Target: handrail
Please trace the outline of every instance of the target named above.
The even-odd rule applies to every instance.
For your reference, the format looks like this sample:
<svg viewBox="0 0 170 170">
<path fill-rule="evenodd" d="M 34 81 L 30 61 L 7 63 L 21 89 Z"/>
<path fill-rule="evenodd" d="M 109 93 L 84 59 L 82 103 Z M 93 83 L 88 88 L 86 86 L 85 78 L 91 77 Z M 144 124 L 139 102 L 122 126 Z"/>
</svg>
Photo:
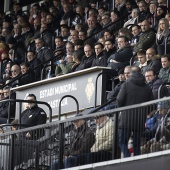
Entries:
<svg viewBox="0 0 170 170">
<path fill-rule="evenodd" d="M 8 99 L 0 101 L 0 103 L 8 102 L 12 102 L 27 103 L 33 103 L 46 105 L 49 109 L 49 122 L 52 122 L 52 109 L 50 105 L 46 102 L 40 101 L 32 101 L 28 100 L 14 99 Z M 21 124 L 20 119 L 21 121 L 21 111 L 20 109 L 19 116 L 19 124 Z M 8 111 L 8 124 L 9 122 L 10 114 Z"/>
<path fill-rule="evenodd" d="M 170 85 L 170 82 L 164 82 L 163 84 L 159 86 L 158 91 L 158 99 L 162 98 L 161 97 L 161 92 L 162 88 L 166 85 Z"/>
<path fill-rule="evenodd" d="M 133 61 L 136 56 L 136 54 L 134 54 L 131 58 L 129 64 L 130 62 L 130 66 L 134 65 L 133 64 Z"/>
<path fill-rule="evenodd" d="M 43 78 L 44 70 L 48 67 L 53 65 L 51 64 L 44 66 L 41 71 L 41 80 L 43 80 Z"/>
<path fill-rule="evenodd" d="M 62 97 L 59 103 L 59 111 L 58 120 L 60 120 L 61 116 L 61 103 L 64 98 L 69 97 L 75 100 L 75 101 L 77 105 L 77 113 L 76 113 L 78 116 L 79 112 L 79 105 L 78 101 L 74 96 L 70 95 L 66 95 Z"/>
</svg>

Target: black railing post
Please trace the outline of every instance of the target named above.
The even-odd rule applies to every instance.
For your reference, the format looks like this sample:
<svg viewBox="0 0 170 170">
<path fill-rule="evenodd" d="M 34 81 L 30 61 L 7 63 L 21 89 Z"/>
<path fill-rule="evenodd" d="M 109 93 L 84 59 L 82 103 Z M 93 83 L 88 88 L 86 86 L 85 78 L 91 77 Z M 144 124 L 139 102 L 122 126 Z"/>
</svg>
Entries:
<svg viewBox="0 0 170 170">
<path fill-rule="evenodd" d="M 36 155 L 35 158 L 35 170 L 39 170 L 39 146 L 40 145 L 36 144 L 35 155 Z"/>
<path fill-rule="evenodd" d="M 10 159 L 10 163 L 9 167 L 10 165 L 10 170 L 14 170 L 14 162 L 15 158 L 14 151 L 15 146 L 14 142 L 15 138 L 15 134 L 12 134 L 11 137 L 11 148 Z M 6 163 L 8 163 L 7 161 Z"/>
</svg>

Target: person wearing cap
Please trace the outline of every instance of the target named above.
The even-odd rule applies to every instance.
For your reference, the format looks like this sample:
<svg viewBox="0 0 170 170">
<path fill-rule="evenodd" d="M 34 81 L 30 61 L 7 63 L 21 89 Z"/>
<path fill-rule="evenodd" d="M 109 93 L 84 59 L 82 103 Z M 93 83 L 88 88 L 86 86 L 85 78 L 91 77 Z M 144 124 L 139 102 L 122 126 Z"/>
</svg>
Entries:
<svg viewBox="0 0 170 170">
<path fill-rule="evenodd" d="M 64 153 L 64 159 L 63 164 L 64 162 L 64 168 L 67 168 L 75 166 L 84 164 L 84 159 L 82 159 L 81 154 L 88 153 L 90 153 L 90 149 L 93 145 L 95 141 L 95 137 L 92 131 L 88 126 L 85 119 L 81 119 L 82 114 L 78 114 L 78 115 L 74 116 L 80 119 L 77 119 L 73 122 L 74 126 L 74 132 L 73 137 L 70 143 L 70 147 L 67 149 L 69 150 Z M 57 170 L 58 168 L 58 160 L 54 160 L 51 166 L 51 170 Z"/>
<path fill-rule="evenodd" d="M 145 119 L 146 114 L 138 114 L 136 113 L 141 113 L 142 110 L 138 110 L 135 108 L 136 109 L 131 109 L 124 111 L 121 112 L 121 114 L 119 124 L 119 129 L 120 127 L 119 134 L 119 146 L 124 155 L 124 157 L 130 157 L 130 153 L 128 149 L 128 141 L 131 134 L 133 131 L 133 136 L 134 148 L 133 146 L 134 151 L 134 155 L 139 155 L 140 153 L 140 140 L 143 129 L 144 122 L 146 118 Z M 122 85 L 117 97 L 118 107 L 128 106 L 145 102 L 152 100 L 153 98 L 152 90 L 150 88 L 145 82 L 145 78 L 144 77 L 141 73 L 139 68 L 139 71 L 131 71 L 130 76 Z"/>
</svg>

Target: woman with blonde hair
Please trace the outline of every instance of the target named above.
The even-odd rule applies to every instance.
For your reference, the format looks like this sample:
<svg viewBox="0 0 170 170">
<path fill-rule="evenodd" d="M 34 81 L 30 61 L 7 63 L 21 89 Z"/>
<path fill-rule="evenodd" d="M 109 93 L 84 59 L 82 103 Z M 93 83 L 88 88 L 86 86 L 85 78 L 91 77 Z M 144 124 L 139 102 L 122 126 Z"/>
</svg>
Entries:
<svg viewBox="0 0 170 170">
<path fill-rule="evenodd" d="M 3 52 L 8 52 L 8 49 L 5 43 L 4 42 L 0 42 L 0 62 L 1 60 L 1 56 Z"/>
<path fill-rule="evenodd" d="M 170 47 L 170 37 L 168 37 L 170 33 L 169 30 L 169 23 L 167 19 L 165 18 L 163 18 L 159 20 L 158 29 L 156 36 L 157 50 L 158 54 L 162 55 L 166 53 L 166 54 L 170 52 L 170 48 L 169 50 L 168 47 Z M 165 44 L 167 48 L 166 48 L 167 50 L 165 51 Z"/>
</svg>

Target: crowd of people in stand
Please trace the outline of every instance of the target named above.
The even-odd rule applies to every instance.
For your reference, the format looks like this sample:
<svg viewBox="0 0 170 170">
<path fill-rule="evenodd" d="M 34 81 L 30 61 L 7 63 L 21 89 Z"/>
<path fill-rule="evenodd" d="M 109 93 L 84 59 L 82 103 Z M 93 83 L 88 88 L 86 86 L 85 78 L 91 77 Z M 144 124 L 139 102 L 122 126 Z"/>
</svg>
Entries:
<svg viewBox="0 0 170 170">
<path fill-rule="evenodd" d="M 170 95 L 170 85 L 163 86 L 159 97 L 158 92 L 159 87 L 164 83 L 170 83 L 170 18 L 169 7 L 166 0 L 116 0 L 113 8 L 106 0 L 45 0 L 40 4 L 33 4 L 29 11 L 23 11 L 20 3 L 14 3 L 12 11 L 10 15 L 5 15 L 2 11 L 0 15 L 0 56 L 1 68 L 0 81 L 2 85 L 7 84 L 11 87 L 25 85 L 36 81 L 40 81 L 45 78 L 49 78 L 82 70 L 97 66 L 108 67 L 111 69 L 114 77 L 118 76 L 119 82 L 113 90 L 108 93 L 107 100 L 109 101 L 116 97 L 117 101 L 110 103 L 105 109 L 132 105 L 153 100 Z M 96 119 L 97 129 L 96 136 L 90 132 L 84 119 L 74 122 L 77 137 L 76 140 L 80 140 L 79 143 L 73 142 L 69 153 L 65 154 L 64 165 L 66 168 L 78 165 L 104 160 L 101 155 L 109 155 L 107 159 L 112 159 L 108 152 L 112 149 L 108 142 L 103 140 L 101 145 L 99 136 L 101 133 L 108 134 L 102 140 L 109 136 L 113 128 L 113 123 L 108 116 L 103 116 Z M 159 115 L 151 113 L 146 113 L 139 125 L 137 122 L 141 117 L 131 110 L 121 114 L 120 120 L 119 133 L 119 145 L 125 157 L 131 156 L 127 146 L 129 137 L 133 131 L 134 149 L 134 155 L 140 155 L 140 139 L 142 132 L 139 127 L 144 126 L 145 122 L 151 117 L 157 118 L 161 116 L 165 117 L 165 113 L 160 113 L 162 108 L 158 107 Z M 10 88 L 0 89 L 0 101 L 10 96 L 4 91 Z M 4 121 L 7 117 L 3 105 L 0 109 L 0 120 Z M 57 169 L 59 160 L 55 160 L 52 166 L 53 169 Z M 85 137 L 88 142 L 89 134 L 91 139 L 90 143 L 81 142 Z M 106 142 L 108 148 L 103 147 L 103 142 Z M 46 67 L 50 62 L 51 68 Z M 42 74 L 43 67 L 46 71 Z M 151 140 L 151 135 L 148 140 Z"/>
</svg>

